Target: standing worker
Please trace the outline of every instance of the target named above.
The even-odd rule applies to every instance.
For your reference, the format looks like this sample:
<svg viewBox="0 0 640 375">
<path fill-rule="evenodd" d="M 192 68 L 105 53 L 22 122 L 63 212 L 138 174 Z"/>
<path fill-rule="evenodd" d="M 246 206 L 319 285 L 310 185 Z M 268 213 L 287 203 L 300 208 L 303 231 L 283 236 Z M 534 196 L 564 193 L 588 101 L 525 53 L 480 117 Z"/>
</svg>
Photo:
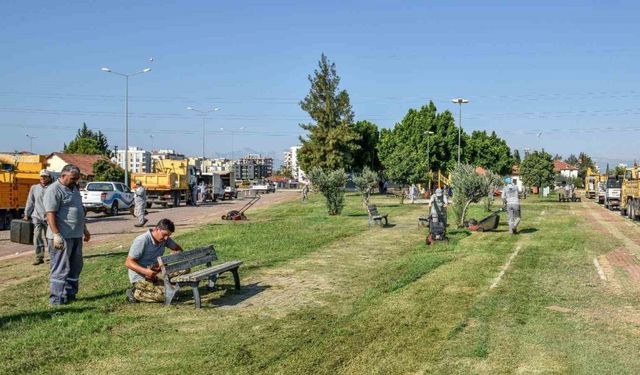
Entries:
<svg viewBox="0 0 640 375">
<path fill-rule="evenodd" d="M 512 182 L 511 178 L 507 177 L 504 180 L 507 184 L 502 192 L 502 198 L 507 207 L 508 218 L 509 226 L 509 233 L 513 235 L 517 233 L 517 228 L 520 222 L 520 207 L 519 203 L 518 190 L 516 186 Z"/>
<path fill-rule="evenodd" d="M 432 220 L 436 219 L 438 222 L 442 222 L 445 228 L 447 227 L 447 212 L 446 208 L 448 205 L 448 199 L 441 188 L 437 188 L 434 195 L 430 199 L 428 209 L 429 207 L 430 216 Z"/>
<path fill-rule="evenodd" d="M 31 186 L 27 200 L 25 211 L 24 220 L 27 221 L 31 219 L 34 226 L 35 259 L 32 265 L 38 265 L 44 263 L 45 249 L 47 226 L 47 217 L 43 202 L 43 197 L 46 190 L 52 181 L 50 172 L 44 169 L 39 172 L 40 179 L 40 183 L 35 185 Z"/>
<path fill-rule="evenodd" d="M 303 201 L 307 201 L 308 197 L 309 189 L 309 184 L 308 180 L 305 179 L 303 182 L 302 194 L 303 196 Z"/>
<path fill-rule="evenodd" d="M 80 177 L 80 170 L 77 166 L 69 164 L 63 167 L 59 179 L 53 183 L 46 189 L 43 200 L 44 207 L 47 214 L 48 226 L 47 235 L 50 258 L 50 294 L 49 301 L 50 305 L 61 305 L 75 300 L 79 287 L 79 278 L 83 265 L 82 249 L 83 245 L 82 238 L 87 243 L 90 239 L 90 234 L 85 224 L 85 214 L 77 183 Z"/>
<path fill-rule="evenodd" d="M 149 221 L 145 218 L 146 206 L 146 191 L 142 184 L 140 180 L 135 181 L 136 188 L 134 194 L 135 195 L 134 202 L 134 216 L 138 219 L 138 223 L 133 226 L 137 227 L 141 227 L 145 225 Z"/>
</svg>

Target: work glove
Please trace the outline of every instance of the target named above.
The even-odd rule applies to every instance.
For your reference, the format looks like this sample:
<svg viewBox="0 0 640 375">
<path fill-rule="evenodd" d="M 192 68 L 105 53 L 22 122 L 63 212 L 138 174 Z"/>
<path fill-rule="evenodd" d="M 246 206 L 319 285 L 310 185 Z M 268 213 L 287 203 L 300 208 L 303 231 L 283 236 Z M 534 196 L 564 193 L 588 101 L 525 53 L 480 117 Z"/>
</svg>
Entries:
<svg viewBox="0 0 640 375">
<path fill-rule="evenodd" d="M 63 250 L 64 248 L 64 240 L 60 233 L 54 233 L 53 236 L 53 244 L 55 249 Z"/>
</svg>

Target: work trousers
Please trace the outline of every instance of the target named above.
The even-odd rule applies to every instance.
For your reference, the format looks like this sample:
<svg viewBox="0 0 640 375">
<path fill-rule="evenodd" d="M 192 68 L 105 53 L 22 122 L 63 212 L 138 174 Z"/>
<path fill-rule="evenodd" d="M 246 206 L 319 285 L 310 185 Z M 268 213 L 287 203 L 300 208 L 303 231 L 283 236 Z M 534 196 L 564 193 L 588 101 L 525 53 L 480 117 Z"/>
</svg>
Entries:
<svg viewBox="0 0 640 375">
<path fill-rule="evenodd" d="M 47 243 L 46 234 L 47 229 L 48 225 L 46 221 L 37 220 L 34 224 L 34 234 L 35 256 L 36 260 L 44 260 L 45 254 L 45 244 Z"/>
<path fill-rule="evenodd" d="M 512 234 L 517 231 L 517 228 L 519 224 L 520 220 L 520 205 L 518 204 L 507 204 L 507 208 L 509 228 L 509 232 Z"/>
<path fill-rule="evenodd" d="M 48 244 L 50 260 L 50 296 L 49 300 L 50 304 L 66 304 L 70 299 L 74 299 L 79 289 L 79 278 L 83 265 L 83 260 L 82 251 L 83 243 L 82 238 L 64 238 L 64 247 L 62 250 L 54 248 L 52 239 L 48 239 Z"/>
<path fill-rule="evenodd" d="M 133 284 L 134 290 L 134 297 L 137 301 L 142 302 L 156 303 L 159 302 L 161 303 L 165 301 L 165 287 L 162 273 L 158 273 L 156 281 L 153 282 L 146 279 L 139 280 Z M 190 272 L 190 269 L 175 272 L 170 274 L 170 277 L 174 277 L 186 274 Z"/>
</svg>

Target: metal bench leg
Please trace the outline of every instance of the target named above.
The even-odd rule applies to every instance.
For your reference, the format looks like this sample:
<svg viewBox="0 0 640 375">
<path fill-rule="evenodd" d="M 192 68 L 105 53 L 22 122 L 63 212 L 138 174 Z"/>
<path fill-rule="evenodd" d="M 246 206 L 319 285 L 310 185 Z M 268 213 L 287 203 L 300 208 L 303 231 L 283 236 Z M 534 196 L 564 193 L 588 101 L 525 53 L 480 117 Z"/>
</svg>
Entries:
<svg viewBox="0 0 640 375">
<path fill-rule="evenodd" d="M 388 226 L 388 218 L 386 217 L 384 217 L 385 222 L 385 226 Z"/>
<path fill-rule="evenodd" d="M 240 280 L 238 270 L 238 268 L 234 268 L 236 269 L 232 269 L 231 271 L 233 275 L 235 284 L 235 288 L 239 290 L 240 288 Z"/>
<path fill-rule="evenodd" d="M 198 283 L 194 283 L 191 285 L 192 287 L 195 303 L 195 307 L 197 308 L 201 308 L 201 300 L 198 288 Z"/>
</svg>

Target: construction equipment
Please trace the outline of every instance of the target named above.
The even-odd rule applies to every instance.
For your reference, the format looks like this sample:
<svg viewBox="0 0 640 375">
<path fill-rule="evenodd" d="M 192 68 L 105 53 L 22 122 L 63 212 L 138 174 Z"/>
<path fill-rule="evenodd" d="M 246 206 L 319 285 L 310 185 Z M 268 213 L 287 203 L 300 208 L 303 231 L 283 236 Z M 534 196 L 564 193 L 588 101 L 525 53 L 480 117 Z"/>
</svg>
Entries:
<svg viewBox="0 0 640 375">
<path fill-rule="evenodd" d="M 176 207 L 180 206 L 181 202 L 187 202 L 191 194 L 191 186 L 195 186 L 197 181 L 197 169 L 193 166 L 188 164 L 188 160 L 157 159 L 153 161 L 152 170 L 150 173 L 133 173 L 131 179 L 131 188 L 135 190 L 135 181 L 141 181 L 146 190 L 148 207 L 152 204 L 158 204 L 164 207 Z"/>
<path fill-rule="evenodd" d="M 247 220 L 245 212 L 259 200 L 261 196 L 260 195 L 256 195 L 249 200 L 240 210 L 233 210 L 229 211 L 224 215 L 222 217 L 223 220 L 230 220 L 234 221 Z"/>
<path fill-rule="evenodd" d="M 622 216 L 627 216 L 633 220 L 639 219 L 640 213 L 640 178 L 639 174 L 640 170 L 636 164 L 631 168 L 627 168 L 623 180 L 621 188 L 620 205 L 620 212 Z"/>
<path fill-rule="evenodd" d="M 606 190 L 606 183 L 608 176 L 606 175 L 599 175 L 597 179 L 596 191 L 597 203 L 600 204 L 604 204 L 605 200 Z"/>
<path fill-rule="evenodd" d="M 586 171 L 584 184 L 585 188 L 585 197 L 589 199 L 596 199 L 596 192 L 599 174 L 595 173 L 589 166 Z"/>
<path fill-rule="evenodd" d="M 11 220 L 23 217 L 28 196 L 31 186 L 39 183 L 39 172 L 46 167 L 46 156 L 36 155 L 24 155 L 0 154 L 0 230 L 10 229 Z"/>
<path fill-rule="evenodd" d="M 558 196 L 558 201 L 561 202 L 580 202 L 581 198 L 576 195 L 575 192 L 575 187 L 571 184 L 566 184 L 562 189 Z"/>
</svg>

